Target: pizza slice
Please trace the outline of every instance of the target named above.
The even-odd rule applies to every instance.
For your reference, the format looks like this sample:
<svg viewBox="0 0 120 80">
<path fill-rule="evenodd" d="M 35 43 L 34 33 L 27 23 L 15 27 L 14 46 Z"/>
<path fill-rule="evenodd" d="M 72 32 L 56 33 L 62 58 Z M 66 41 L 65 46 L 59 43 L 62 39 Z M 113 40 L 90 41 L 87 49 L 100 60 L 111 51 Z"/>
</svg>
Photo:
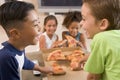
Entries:
<svg viewBox="0 0 120 80">
<path fill-rule="evenodd" d="M 80 50 L 75 50 L 71 53 L 73 54 L 68 55 L 67 58 L 69 61 L 70 59 L 70 69 L 74 71 L 82 70 L 81 69 L 81 68 L 79 64 L 79 63 L 81 59 L 82 57 L 83 59 L 84 53 L 84 52 Z"/>
<path fill-rule="evenodd" d="M 52 48 L 56 48 L 61 47 L 59 48 L 63 47 L 66 47 L 66 44 L 67 40 L 59 40 L 61 41 L 56 41 L 52 44 Z"/>
<path fill-rule="evenodd" d="M 77 45 L 76 41 L 72 36 L 66 35 L 65 36 L 68 42 L 68 47 L 76 47 Z"/>
<path fill-rule="evenodd" d="M 73 53 L 66 56 L 66 59 L 71 61 L 76 58 L 76 59 L 80 60 L 84 55 L 84 52 L 80 50 L 75 50 L 72 52 Z"/>
<path fill-rule="evenodd" d="M 63 55 L 61 50 L 56 50 L 52 52 L 48 55 L 47 59 L 48 61 L 57 60 L 65 60 L 66 59 L 64 53 Z"/>
<path fill-rule="evenodd" d="M 71 61 L 70 65 L 70 69 L 74 71 L 79 70 L 82 68 L 79 66 L 79 62 L 77 61 Z"/>
<path fill-rule="evenodd" d="M 64 75 L 66 73 L 62 66 L 58 65 L 57 63 L 53 63 L 52 65 L 53 69 L 53 75 Z"/>
</svg>

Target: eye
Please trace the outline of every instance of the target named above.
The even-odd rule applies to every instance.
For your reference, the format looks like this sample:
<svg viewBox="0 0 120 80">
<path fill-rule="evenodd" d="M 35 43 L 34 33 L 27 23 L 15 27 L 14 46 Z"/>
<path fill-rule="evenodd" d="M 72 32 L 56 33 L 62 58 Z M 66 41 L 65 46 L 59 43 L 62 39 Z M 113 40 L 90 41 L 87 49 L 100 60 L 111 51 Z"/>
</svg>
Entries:
<svg viewBox="0 0 120 80">
<path fill-rule="evenodd" d="M 34 24 L 34 27 L 38 27 L 38 24 Z"/>
<path fill-rule="evenodd" d="M 40 21 L 38 21 L 34 22 L 34 25 L 33 25 L 35 28 L 40 26 Z"/>
</svg>

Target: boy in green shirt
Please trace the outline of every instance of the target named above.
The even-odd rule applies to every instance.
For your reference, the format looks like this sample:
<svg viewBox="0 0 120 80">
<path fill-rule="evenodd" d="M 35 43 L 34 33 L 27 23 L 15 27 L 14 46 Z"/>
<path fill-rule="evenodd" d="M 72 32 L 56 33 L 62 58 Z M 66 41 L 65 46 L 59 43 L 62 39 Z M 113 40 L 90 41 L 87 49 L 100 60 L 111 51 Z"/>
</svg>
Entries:
<svg viewBox="0 0 120 80">
<path fill-rule="evenodd" d="M 91 46 L 91 54 L 90 54 L 88 59 L 84 67 L 84 70 L 88 72 L 87 80 L 119 80 L 120 78 L 119 73 L 120 75 L 120 45 L 120 24 L 120 1 L 118 0 L 83 0 L 83 4 L 81 10 L 82 18 L 81 24 L 83 28 L 84 29 L 88 39 L 93 39 Z M 85 59 L 87 59 L 86 57 Z"/>
</svg>

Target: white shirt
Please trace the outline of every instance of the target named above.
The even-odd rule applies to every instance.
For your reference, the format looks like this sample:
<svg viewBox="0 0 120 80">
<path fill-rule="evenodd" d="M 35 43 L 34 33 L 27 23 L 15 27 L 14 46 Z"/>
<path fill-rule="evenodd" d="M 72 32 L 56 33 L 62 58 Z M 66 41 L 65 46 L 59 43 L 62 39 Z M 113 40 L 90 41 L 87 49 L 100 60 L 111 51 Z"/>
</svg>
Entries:
<svg viewBox="0 0 120 80">
<path fill-rule="evenodd" d="M 46 42 L 45 40 L 46 44 L 46 47 L 48 50 L 57 39 L 57 35 L 54 33 L 51 39 L 49 37 L 45 31 L 42 35 L 46 36 L 45 37 Z"/>
</svg>

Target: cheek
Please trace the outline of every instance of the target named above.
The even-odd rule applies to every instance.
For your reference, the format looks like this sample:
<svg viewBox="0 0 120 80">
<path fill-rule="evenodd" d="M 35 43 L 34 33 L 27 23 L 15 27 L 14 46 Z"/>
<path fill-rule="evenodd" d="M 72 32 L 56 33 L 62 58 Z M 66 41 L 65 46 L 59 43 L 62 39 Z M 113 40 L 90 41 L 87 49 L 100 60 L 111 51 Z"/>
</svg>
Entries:
<svg viewBox="0 0 120 80">
<path fill-rule="evenodd" d="M 37 29 L 28 29 L 30 30 L 25 32 L 27 32 L 26 35 L 28 38 L 34 38 L 38 33 Z"/>
<path fill-rule="evenodd" d="M 53 30 L 56 31 L 57 27 L 54 27 Z"/>
</svg>

